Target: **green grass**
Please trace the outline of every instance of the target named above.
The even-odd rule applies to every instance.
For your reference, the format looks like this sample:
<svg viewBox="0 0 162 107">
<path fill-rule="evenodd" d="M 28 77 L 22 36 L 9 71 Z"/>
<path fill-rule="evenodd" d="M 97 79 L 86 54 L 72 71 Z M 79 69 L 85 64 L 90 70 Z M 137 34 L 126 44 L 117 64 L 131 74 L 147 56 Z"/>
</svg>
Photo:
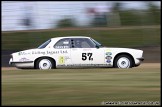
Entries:
<svg viewBox="0 0 162 107">
<path fill-rule="evenodd" d="M 57 69 L 45 71 L 41 70 L 11 70 L 13 71 L 8 70 L 2 71 L 2 105 L 101 105 L 102 102 L 115 101 L 160 101 L 160 68 L 141 68 L 125 69 L 121 69 L 107 68 L 109 69 L 101 68 L 93 69 Z"/>
<path fill-rule="evenodd" d="M 62 36 L 87 36 L 91 37 L 95 39 L 101 43 L 106 46 L 113 47 L 132 47 L 151 46 L 160 46 L 160 28 L 155 28 L 143 28 L 125 29 L 120 29 L 98 30 L 80 30 L 54 31 L 41 31 L 40 29 L 40 32 L 23 32 L 7 33 L 3 33 L 2 31 L 2 50 L 22 50 L 26 49 L 35 48 L 50 38 L 52 38 Z"/>
</svg>

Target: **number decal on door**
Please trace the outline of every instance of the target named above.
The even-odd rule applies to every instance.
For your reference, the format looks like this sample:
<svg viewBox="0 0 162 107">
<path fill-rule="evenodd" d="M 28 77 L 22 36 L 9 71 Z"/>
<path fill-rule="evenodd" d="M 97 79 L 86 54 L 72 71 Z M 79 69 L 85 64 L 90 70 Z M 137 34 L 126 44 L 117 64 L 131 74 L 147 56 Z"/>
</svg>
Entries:
<svg viewBox="0 0 162 107">
<path fill-rule="evenodd" d="M 86 53 L 82 53 L 82 59 L 84 62 L 87 58 Z"/>
<path fill-rule="evenodd" d="M 82 60 L 84 61 L 88 59 L 86 58 L 89 57 L 88 60 L 92 60 L 91 61 L 93 60 L 92 55 L 92 53 L 82 53 Z"/>
</svg>

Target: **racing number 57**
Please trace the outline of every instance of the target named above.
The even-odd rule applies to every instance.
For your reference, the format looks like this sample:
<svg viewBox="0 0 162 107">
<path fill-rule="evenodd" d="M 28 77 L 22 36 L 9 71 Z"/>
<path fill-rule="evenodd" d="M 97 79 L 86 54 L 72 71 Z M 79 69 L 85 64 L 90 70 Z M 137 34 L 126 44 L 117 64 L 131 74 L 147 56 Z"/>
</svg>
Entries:
<svg viewBox="0 0 162 107">
<path fill-rule="evenodd" d="M 92 55 L 92 53 L 82 53 L 82 59 L 83 61 L 87 60 L 87 57 L 89 57 L 88 60 L 93 60 Z"/>
</svg>

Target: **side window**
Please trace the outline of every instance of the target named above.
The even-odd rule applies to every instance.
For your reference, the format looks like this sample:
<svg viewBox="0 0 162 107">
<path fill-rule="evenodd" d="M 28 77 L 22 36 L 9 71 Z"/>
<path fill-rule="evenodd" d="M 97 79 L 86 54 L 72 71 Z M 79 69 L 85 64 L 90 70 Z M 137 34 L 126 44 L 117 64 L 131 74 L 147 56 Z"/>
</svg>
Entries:
<svg viewBox="0 0 162 107">
<path fill-rule="evenodd" d="M 82 44 L 82 48 L 95 48 L 95 45 L 90 39 L 86 38 L 84 40 L 83 38 Z"/>
<path fill-rule="evenodd" d="M 65 49 L 70 48 L 70 39 L 66 38 L 64 39 L 62 39 L 57 42 L 54 46 L 54 48 L 59 49 Z"/>
<path fill-rule="evenodd" d="M 86 42 L 88 41 L 83 41 L 81 44 L 82 48 L 91 48 L 91 46 Z"/>
<path fill-rule="evenodd" d="M 92 41 L 87 38 L 75 38 L 71 40 L 72 46 L 72 48 L 94 48 L 95 46 L 95 45 Z"/>
<path fill-rule="evenodd" d="M 78 39 L 75 38 L 73 39 L 71 39 L 72 48 L 81 48 L 81 39 L 76 38 Z"/>
</svg>

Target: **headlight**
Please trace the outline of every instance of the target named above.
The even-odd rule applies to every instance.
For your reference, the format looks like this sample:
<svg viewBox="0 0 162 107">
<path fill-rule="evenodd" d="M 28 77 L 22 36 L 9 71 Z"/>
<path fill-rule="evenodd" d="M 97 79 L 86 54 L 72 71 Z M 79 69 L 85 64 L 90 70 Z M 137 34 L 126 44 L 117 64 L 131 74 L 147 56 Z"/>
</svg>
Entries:
<svg viewBox="0 0 162 107">
<path fill-rule="evenodd" d="M 10 66 L 13 60 L 13 56 L 11 54 L 10 57 L 9 64 Z"/>
</svg>

